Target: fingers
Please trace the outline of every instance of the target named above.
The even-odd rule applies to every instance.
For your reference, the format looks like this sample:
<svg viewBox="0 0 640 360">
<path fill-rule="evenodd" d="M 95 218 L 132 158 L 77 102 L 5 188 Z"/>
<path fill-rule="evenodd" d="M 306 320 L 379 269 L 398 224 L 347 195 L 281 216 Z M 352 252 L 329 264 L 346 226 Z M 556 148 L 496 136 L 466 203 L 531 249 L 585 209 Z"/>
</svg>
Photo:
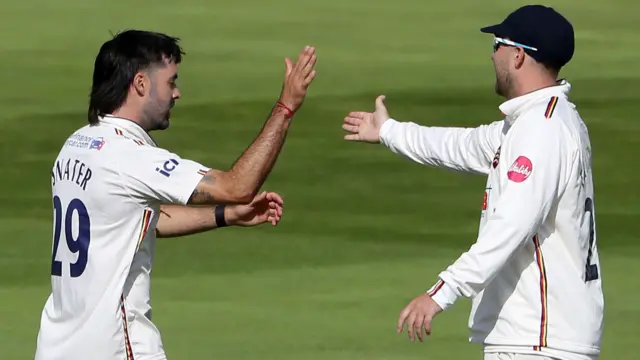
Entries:
<svg viewBox="0 0 640 360">
<path fill-rule="evenodd" d="M 291 73 L 293 69 L 293 65 L 292 61 L 288 58 L 285 58 L 285 62 L 286 72 L 285 71 L 286 76 L 289 76 Z"/>
<path fill-rule="evenodd" d="M 270 201 L 270 202 L 274 202 L 278 204 L 283 205 L 283 201 L 284 202 L 282 198 L 279 194 L 273 192 L 269 192 L 267 193 L 266 194 L 266 199 Z"/>
<path fill-rule="evenodd" d="M 348 116 L 344 118 L 344 122 L 345 124 L 358 126 L 362 124 L 363 122 L 363 118 L 360 118 Z"/>
<path fill-rule="evenodd" d="M 255 204 L 265 200 L 267 196 L 267 192 L 264 192 L 264 191 L 253 198 L 252 204 Z"/>
<path fill-rule="evenodd" d="M 411 311 L 411 313 L 407 321 L 407 327 L 409 339 L 413 342 L 415 339 L 415 326 L 417 314 L 415 311 Z"/>
<path fill-rule="evenodd" d="M 302 74 L 305 78 L 309 73 L 315 63 L 315 47 L 307 46 L 301 53 L 297 62 L 292 72 Z"/>
<path fill-rule="evenodd" d="M 381 95 L 377 97 L 375 102 L 376 108 L 385 108 L 384 102 L 385 98 L 385 95 Z"/>
<path fill-rule="evenodd" d="M 371 113 L 365 112 L 350 112 L 347 117 L 348 118 L 360 119 L 363 120 L 367 115 L 371 115 Z"/>
<path fill-rule="evenodd" d="M 279 222 L 281 218 L 281 214 L 283 214 L 276 209 L 269 209 L 267 217 L 267 222 L 269 222 L 274 226 L 276 226 Z"/>
<path fill-rule="evenodd" d="M 274 202 L 270 202 L 272 203 L 269 203 L 269 212 L 274 214 L 278 216 L 282 216 L 283 212 L 283 208 L 281 205 Z"/>
<path fill-rule="evenodd" d="M 344 136 L 344 140 L 351 141 L 360 141 L 361 139 L 360 135 L 358 134 L 349 134 Z"/>
<path fill-rule="evenodd" d="M 357 134 L 359 130 L 359 126 L 358 126 L 343 124 L 342 127 L 342 129 L 351 133 L 353 133 Z"/>
<path fill-rule="evenodd" d="M 431 323 L 432 319 L 428 317 L 425 317 L 424 321 L 423 319 L 423 324 L 426 334 L 427 335 L 431 335 Z"/>
<path fill-rule="evenodd" d="M 431 335 L 431 322 L 433 318 L 428 308 L 420 298 L 416 298 L 402 310 L 399 317 L 397 327 L 397 333 L 401 333 L 405 324 L 406 324 L 409 339 L 413 342 L 416 337 L 422 342 L 426 336 Z"/>
<path fill-rule="evenodd" d="M 316 71 L 314 70 L 305 78 L 303 83 L 306 88 L 312 81 L 313 81 L 316 76 Z"/>
<path fill-rule="evenodd" d="M 273 210 L 275 215 L 276 214 L 278 217 L 282 216 L 283 212 L 283 208 L 284 202 L 282 198 L 279 194 L 275 193 L 267 193 L 266 198 L 269 202 L 269 206 L 270 210 Z"/>
<path fill-rule="evenodd" d="M 425 321 L 425 315 L 421 313 L 419 313 L 416 317 L 414 325 L 414 328 L 416 332 L 416 334 L 420 342 L 423 342 L 424 337 L 423 326 L 423 325 Z"/>
<path fill-rule="evenodd" d="M 316 71 L 313 69 L 317 61 L 317 58 L 315 54 L 315 50 L 312 46 L 307 52 L 311 54 L 309 55 L 311 56 L 302 58 L 298 72 L 300 77 L 302 78 L 302 85 L 306 88 L 313 80 L 316 76 Z"/>
<path fill-rule="evenodd" d="M 278 224 L 283 214 L 283 204 L 284 202 L 282 198 L 279 194 L 271 192 L 264 192 L 264 198 L 268 203 L 268 208 L 266 211 L 267 217 L 266 221 L 271 223 L 274 227 Z"/>
<path fill-rule="evenodd" d="M 411 309 L 410 304 L 402 310 L 398 319 L 397 328 L 397 333 L 401 333 L 404 327 L 404 325 L 407 319 L 411 313 Z"/>
<path fill-rule="evenodd" d="M 306 65 L 306 63 L 309 59 L 312 52 L 311 51 L 311 47 L 307 45 L 299 54 L 298 58 L 296 62 L 295 67 L 296 70 L 300 68 L 302 66 Z"/>
<path fill-rule="evenodd" d="M 315 53 L 313 53 L 306 64 L 304 66 L 301 71 L 302 74 L 310 74 L 312 71 L 314 66 L 315 66 L 317 59 Z"/>
</svg>

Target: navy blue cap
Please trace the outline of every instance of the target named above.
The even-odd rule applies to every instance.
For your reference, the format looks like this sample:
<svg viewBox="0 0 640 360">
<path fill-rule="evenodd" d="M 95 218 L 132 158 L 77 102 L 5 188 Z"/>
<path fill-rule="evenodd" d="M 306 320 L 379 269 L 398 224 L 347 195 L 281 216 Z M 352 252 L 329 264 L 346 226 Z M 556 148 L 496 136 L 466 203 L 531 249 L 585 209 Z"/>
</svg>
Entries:
<svg viewBox="0 0 640 360">
<path fill-rule="evenodd" d="M 525 49 L 526 53 L 537 61 L 558 70 L 569 62 L 573 56 L 575 47 L 575 40 L 573 26 L 566 18 L 550 7 L 539 5 L 526 5 L 509 14 L 502 23 L 482 28 L 481 32 L 488 33 L 536 48 L 537 52 Z"/>
</svg>

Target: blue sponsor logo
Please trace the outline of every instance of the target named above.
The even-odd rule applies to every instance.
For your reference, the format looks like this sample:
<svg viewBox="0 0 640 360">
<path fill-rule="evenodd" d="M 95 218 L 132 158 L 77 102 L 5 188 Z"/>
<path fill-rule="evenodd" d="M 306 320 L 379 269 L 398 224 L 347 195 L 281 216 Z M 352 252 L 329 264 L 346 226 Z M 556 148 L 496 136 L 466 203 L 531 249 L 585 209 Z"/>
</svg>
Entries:
<svg viewBox="0 0 640 360">
<path fill-rule="evenodd" d="M 89 149 L 92 149 L 101 150 L 105 143 L 104 139 L 101 137 L 92 139 L 90 144 Z"/>
<path fill-rule="evenodd" d="M 167 177 L 170 177 L 171 173 L 176 167 L 179 163 L 174 159 L 170 159 L 163 164 L 162 168 L 159 167 L 155 169 L 158 172 L 163 175 Z"/>
</svg>

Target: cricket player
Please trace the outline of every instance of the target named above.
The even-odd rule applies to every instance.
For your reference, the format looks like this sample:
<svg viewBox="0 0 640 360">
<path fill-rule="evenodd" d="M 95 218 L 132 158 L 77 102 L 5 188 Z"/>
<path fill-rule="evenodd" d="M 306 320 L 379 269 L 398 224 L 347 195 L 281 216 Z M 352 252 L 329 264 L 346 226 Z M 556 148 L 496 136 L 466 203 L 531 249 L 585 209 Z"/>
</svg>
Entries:
<svg viewBox="0 0 640 360">
<path fill-rule="evenodd" d="M 477 241 L 451 265 L 439 274 L 439 278 L 427 292 L 417 297 L 401 311 L 396 330 L 401 333 L 406 323 L 410 340 L 430 334 L 433 318 L 462 297 L 473 298 L 469 324 L 471 341 L 483 344 L 485 360 L 534 359 L 588 360 L 597 358 L 600 352 L 603 324 L 603 299 L 601 270 L 596 242 L 593 178 L 591 164 L 591 145 L 586 127 L 568 96 L 571 86 L 565 79 L 557 80 L 560 69 L 570 61 L 574 52 L 574 34 L 572 25 L 554 9 L 542 6 L 524 6 L 511 13 L 502 23 L 483 28 L 482 32 L 494 34 L 493 59 L 496 76 L 496 92 L 507 100 L 498 107 L 505 116 L 503 120 L 474 128 L 428 127 L 391 119 L 383 103 L 384 97 L 377 97 L 375 113 L 353 112 L 345 118 L 343 128 L 348 131 L 347 140 L 381 143 L 392 151 L 424 165 L 487 175 Z"/>
<path fill-rule="evenodd" d="M 168 129 L 171 109 L 180 95 L 176 81 L 183 53 L 177 38 L 154 32 L 131 30 L 120 33 L 102 45 L 95 60 L 88 115 L 89 124 L 77 130 L 65 141 L 51 169 L 52 197 L 54 218 L 51 266 L 51 294 L 43 307 L 35 360 L 166 360 L 160 333 L 152 321 L 150 281 L 156 237 L 177 237 L 231 225 L 252 226 L 266 223 L 277 224 L 282 216 L 283 201 L 277 193 L 258 192 L 272 168 L 282 147 L 293 116 L 303 103 L 308 87 L 314 78 L 315 50 L 309 46 L 301 52 L 296 63 L 285 58 L 286 73 L 280 96 L 255 140 L 227 171 L 214 169 L 159 147 L 150 135 L 150 131 Z M 204 148 L 214 152 L 215 144 L 208 142 Z"/>
</svg>

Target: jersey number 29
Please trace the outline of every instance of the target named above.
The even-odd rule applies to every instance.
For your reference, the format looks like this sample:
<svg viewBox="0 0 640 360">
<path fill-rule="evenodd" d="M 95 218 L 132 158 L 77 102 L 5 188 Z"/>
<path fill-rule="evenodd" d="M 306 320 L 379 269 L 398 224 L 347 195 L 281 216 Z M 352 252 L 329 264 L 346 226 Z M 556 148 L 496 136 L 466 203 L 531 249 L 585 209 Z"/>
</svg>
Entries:
<svg viewBox="0 0 640 360">
<path fill-rule="evenodd" d="M 88 259 L 88 251 L 90 243 L 90 218 L 86 207 L 82 201 L 78 199 L 73 199 L 68 205 L 65 212 L 60 199 L 57 195 L 53 197 L 54 215 L 54 234 L 52 256 L 51 275 L 56 276 L 62 276 L 62 262 L 56 260 L 56 256 L 59 250 L 60 237 L 64 233 L 68 250 L 77 255 L 77 261 L 69 264 L 69 273 L 72 278 L 80 277 L 85 270 Z M 77 214 L 78 224 L 78 229 L 74 237 L 73 220 L 75 214 Z M 63 218 L 64 219 L 64 232 L 63 230 Z"/>
</svg>

